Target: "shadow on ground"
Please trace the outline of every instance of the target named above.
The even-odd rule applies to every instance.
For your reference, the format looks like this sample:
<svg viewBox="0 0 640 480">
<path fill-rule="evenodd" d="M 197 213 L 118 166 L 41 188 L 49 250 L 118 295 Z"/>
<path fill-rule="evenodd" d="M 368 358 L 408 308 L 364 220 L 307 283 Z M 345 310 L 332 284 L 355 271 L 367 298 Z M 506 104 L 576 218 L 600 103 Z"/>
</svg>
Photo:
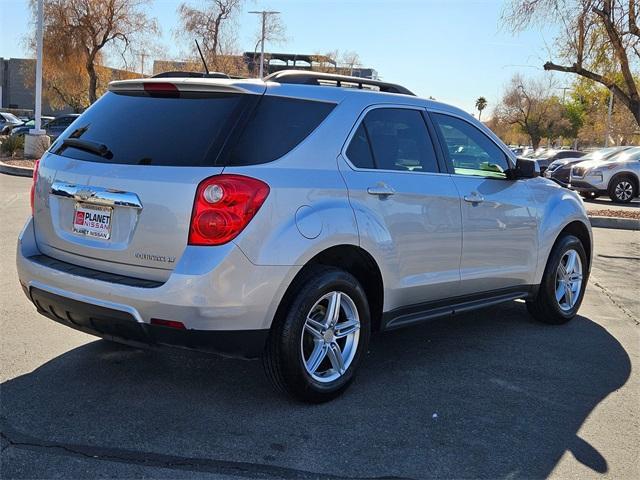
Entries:
<svg viewBox="0 0 640 480">
<path fill-rule="evenodd" d="M 540 326 L 529 319 L 523 304 L 518 302 L 375 337 L 358 379 L 344 396 L 329 404 L 310 406 L 294 403 L 274 394 L 263 376 L 260 363 L 218 359 L 195 354 L 147 352 L 97 341 L 65 353 L 30 373 L 2 384 L 2 442 L 11 441 L 16 449 L 29 449 L 58 455 L 79 456 L 142 465 L 263 478 L 274 477 L 300 478 L 327 475 L 359 477 L 504 477 L 510 475 L 541 478 L 549 474 L 565 451 L 569 451 L 581 462 L 596 472 L 607 472 L 607 460 L 598 453 L 598 445 L 590 445 L 577 436 L 580 425 L 599 402 L 625 383 L 630 373 L 630 360 L 623 348 L 605 329 L 583 316 L 562 327 Z M 33 467 L 40 477 L 50 476 L 45 466 Z M 5 463 L 5 475 L 12 476 L 11 466 Z"/>
</svg>

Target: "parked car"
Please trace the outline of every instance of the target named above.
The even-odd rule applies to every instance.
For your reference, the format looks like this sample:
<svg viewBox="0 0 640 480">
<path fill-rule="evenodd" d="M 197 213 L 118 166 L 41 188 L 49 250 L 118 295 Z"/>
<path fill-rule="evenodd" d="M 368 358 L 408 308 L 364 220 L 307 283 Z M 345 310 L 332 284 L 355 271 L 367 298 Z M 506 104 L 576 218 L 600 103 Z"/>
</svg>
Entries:
<svg viewBox="0 0 640 480">
<path fill-rule="evenodd" d="M 584 156 L 585 152 L 574 150 L 547 149 L 544 152 L 537 156 L 533 157 L 538 164 L 542 175 L 552 161 L 568 158 L 578 158 Z"/>
<path fill-rule="evenodd" d="M 590 160 L 598 160 L 609 159 L 627 149 L 632 147 L 621 146 L 619 147 L 612 147 L 595 150 L 581 157 L 573 157 L 558 159 L 551 162 L 545 171 L 544 176 L 553 180 L 565 187 L 568 187 L 570 180 L 570 175 L 572 166 L 583 161 Z M 594 198 L 594 194 L 585 194 L 581 195 L 585 198 Z"/>
<path fill-rule="evenodd" d="M 0 112 L 0 134 L 4 135 L 8 135 L 14 127 L 21 125 L 23 122 L 11 113 L 7 112 Z"/>
<path fill-rule="evenodd" d="M 81 114 L 64 114 L 56 117 L 52 120 L 47 123 L 46 127 L 44 127 L 47 135 L 51 137 L 52 140 L 56 139 L 59 135 L 65 131 L 67 127 L 73 123 Z"/>
<path fill-rule="evenodd" d="M 14 136 L 22 136 L 26 134 L 35 127 L 35 119 L 30 119 L 23 124 L 12 129 L 10 134 Z M 54 117 L 42 116 L 41 119 L 41 128 L 46 129 L 47 123 L 54 119 Z"/>
<path fill-rule="evenodd" d="M 34 174 L 32 214 L 19 238 L 17 265 L 20 284 L 40 313 L 64 325 L 114 341 L 138 345 L 177 346 L 248 358 L 262 357 L 268 375 L 276 387 L 303 401 L 320 402 L 334 398 L 347 388 L 366 354 L 371 332 L 390 330 L 496 303 L 524 299 L 531 315 L 542 323 L 559 324 L 571 321 L 580 307 L 590 271 L 592 244 L 590 225 L 580 196 L 538 176 L 536 162 L 516 158 L 490 130 L 460 108 L 416 97 L 404 87 L 378 81 L 314 72 L 282 71 L 264 79 L 159 78 L 117 81 L 51 145 Z"/>
<path fill-rule="evenodd" d="M 577 191 L 584 196 L 596 196 L 608 194 L 612 201 L 616 203 L 628 203 L 639 195 L 640 161 L 640 147 L 633 147 L 607 159 L 597 159 L 581 162 L 571 167 L 570 188 Z"/>
</svg>

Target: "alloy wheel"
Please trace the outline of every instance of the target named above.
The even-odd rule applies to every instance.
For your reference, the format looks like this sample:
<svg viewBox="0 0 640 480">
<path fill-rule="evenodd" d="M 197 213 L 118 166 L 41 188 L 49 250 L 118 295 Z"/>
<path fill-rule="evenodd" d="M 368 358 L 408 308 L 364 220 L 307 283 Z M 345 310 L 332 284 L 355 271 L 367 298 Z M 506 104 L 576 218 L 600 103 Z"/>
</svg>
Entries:
<svg viewBox="0 0 640 480">
<path fill-rule="evenodd" d="M 360 332 L 360 321 L 357 308 L 354 302 L 345 292 L 333 291 L 321 297 L 313 306 L 307 316 L 301 338 L 301 353 L 303 363 L 308 374 L 315 380 L 322 383 L 329 383 L 341 377 L 347 370 L 353 361 L 357 351 Z"/>
<path fill-rule="evenodd" d="M 633 185 L 628 181 L 624 180 L 619 182 L 616 186 L 614 191 L 616 198 L 621 201 L 628 201 L 632 197 L 633 193 Z"/>
<path fill-rule="evenodd" d="M 576 250 L 570 249 L 564 253 L 559 263 L 556 274 L 556 285 L 555 292 L 556 300 L 561 310 L 568 311 L 572 309 L 578 301 L 581 291 L 583 275 L 582 274 L 582 262 L 578 253 Z"/>
</svg>

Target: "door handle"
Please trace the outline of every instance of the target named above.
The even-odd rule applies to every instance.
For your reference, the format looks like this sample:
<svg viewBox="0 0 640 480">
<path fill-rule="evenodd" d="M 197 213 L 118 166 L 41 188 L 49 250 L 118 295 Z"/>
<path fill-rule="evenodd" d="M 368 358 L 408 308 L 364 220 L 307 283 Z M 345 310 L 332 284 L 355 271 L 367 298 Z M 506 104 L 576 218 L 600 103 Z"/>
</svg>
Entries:
<svg viewBox="0 0 640 480">
<path fill-rule="evenodd" d="M 470 195 L 466 195 L 463 197 L 466 202 L 475 203 L 480 203 L 484 201 L 484 197 L 477 193 L 477 192 L 472 192 Z"/>
<path fill-rule="evenodd" d="M 372 195 L 383 196 L 389 196 L 394 194 L 395 190 L 391 187 L 381 182 L 375 186 L 367 188 L 367 193 Z"/>
</svg>

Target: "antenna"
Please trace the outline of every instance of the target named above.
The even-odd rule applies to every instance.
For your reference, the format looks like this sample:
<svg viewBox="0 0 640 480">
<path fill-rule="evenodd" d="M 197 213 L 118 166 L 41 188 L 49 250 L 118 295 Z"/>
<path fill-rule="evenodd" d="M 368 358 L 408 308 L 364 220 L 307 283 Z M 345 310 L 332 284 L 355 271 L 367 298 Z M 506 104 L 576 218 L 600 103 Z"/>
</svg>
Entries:
<svg viewBox="0 0 640 480">
<path fill-rule="evenodd" d="M 205 71 L 208 75 L 209 71 L 206 62 L 201 50 L 198 42 L 196 38 L 195 42 L 201 59 L 205 69 Z"/>
</svg>

